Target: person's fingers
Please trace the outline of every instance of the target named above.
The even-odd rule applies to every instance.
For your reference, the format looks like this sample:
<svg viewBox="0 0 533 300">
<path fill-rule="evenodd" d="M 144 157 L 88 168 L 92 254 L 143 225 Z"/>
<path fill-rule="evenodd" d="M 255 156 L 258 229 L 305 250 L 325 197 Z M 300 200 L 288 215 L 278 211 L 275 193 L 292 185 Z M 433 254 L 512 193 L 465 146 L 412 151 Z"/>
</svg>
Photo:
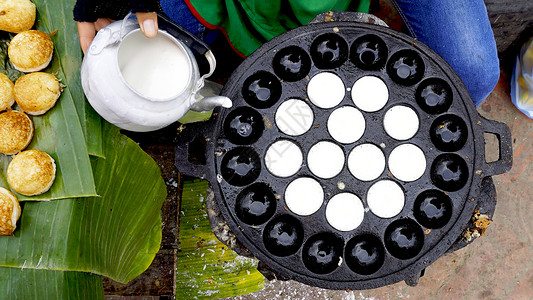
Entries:
<svg viewBox="0 0 533 300">
<path fill-rule="evenodd" d="M 79 35 L 80 46 L 81 46 L 83 52 L 85 53 L 94 38 L 96 33 L 95 24 L 91 22 L 77 22 L 78 31 Z"/>
<path fill-rule="evenodd" d="M 108 18 L 100 18 L 94 23 L 96 31 L 98 31 L 105 27 L 114 21 Z"/>
<path fill-rule="evenodd" d="M 157 14 L 154 12 L 139 12 L 137 13 L 136 14 L 137 18 L 142 31 L 146 37 L 151 38 L 155 37 L 156 36 L 158 31 Z"/>
</svg>

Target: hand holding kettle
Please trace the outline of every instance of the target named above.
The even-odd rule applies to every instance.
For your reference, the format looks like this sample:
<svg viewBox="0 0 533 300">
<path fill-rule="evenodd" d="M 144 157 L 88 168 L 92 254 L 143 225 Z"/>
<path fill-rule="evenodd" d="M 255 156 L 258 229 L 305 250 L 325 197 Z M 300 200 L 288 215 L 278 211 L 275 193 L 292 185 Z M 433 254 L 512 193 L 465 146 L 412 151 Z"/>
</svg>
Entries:
<svg viewBox="0 0 533 300">
<path fill-rule="evenodd" d="M 89 103 L 107 121 L 121 128 L 132 131 L 153 131 L 167 126 L 181 118 L 190 110 L 202 112 L 210 110 L 217 106 L 231 107 L 231 100 L 226 97 L 218 96 L 218 91 L 210 84 L 204 86 L 206 78 L 212 74 L 216 66 L 215 57 L 206 44 L 186 30 L 163 15 L 157 15 L 158 34 L 149 40 L 145 37 L 147 29 L 146 23 L 148 19 L 139 21 L 129 13 L 123 20 L 111 23 L 98 32 L 86 50 L 81 69 L 82 86 Z M 139 24 L 144 24 L 144 32 Z"/>
<path fill-rule="evenodd" d="M 110 24 L 115 21 L 109 18 L 98 18 L 95 22 L 79 21 L 77 23 L 78 31 L 79 35 L 80 45 L 84 53 L 86 52 L 89 46 L 93 40 L 96 34 L 96 32 Z M 136 14 L 141 30 L 146 37 L 151 38 L 156 37 L 158 30 L 157 14 L 154 12 L 137 12 Z"/>
</svg>

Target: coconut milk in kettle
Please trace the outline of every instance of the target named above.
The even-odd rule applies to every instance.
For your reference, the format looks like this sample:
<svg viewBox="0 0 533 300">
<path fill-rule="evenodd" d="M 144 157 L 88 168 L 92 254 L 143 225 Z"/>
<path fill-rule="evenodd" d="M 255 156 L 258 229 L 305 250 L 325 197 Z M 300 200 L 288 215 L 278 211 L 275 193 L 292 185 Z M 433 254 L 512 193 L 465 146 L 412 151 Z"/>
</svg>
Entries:
<svg viewBox="0 0 533 300">
<path fill-rule="evenodd" d="M 215 59 L 207 45 L 179 26 L 163 16 L 159 16 L 159 33 L 154 39 L 148 39 L 143 35 L 136 19 L 127 16 L 124 20 L 112 23 L 98 32 L 84 58 L 81 71 L 82 85 L 90 104 L 104 119 L 123 129 L 142 132 L 160 129 L 178 120 L 190 110 L 199 111 L 208 111 L 217 106 L 231 107 L 231 99 L 217 95 L 219 91 L 214 83 L 209 84 L 209 88 L 204 88 L 205 78 L 212 74 L 216 65 Z"/>
</svg>

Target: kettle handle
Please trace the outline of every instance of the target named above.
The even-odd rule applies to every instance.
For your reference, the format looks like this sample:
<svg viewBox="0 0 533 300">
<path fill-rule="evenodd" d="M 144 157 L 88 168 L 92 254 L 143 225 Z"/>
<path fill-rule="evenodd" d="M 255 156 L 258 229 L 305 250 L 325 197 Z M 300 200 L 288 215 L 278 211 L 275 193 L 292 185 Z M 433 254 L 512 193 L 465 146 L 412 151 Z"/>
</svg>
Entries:
<svg viewBox="0 0 533 300">
<path fill-rule="evenodd" d="M 172 20 L 166 16 L 162 14 L 158 13 L 158 25 L 160 29 L 164 30 L 182 42 L 191 49 L 197 61 L 201 76 L 202 75 L 211 75 L 214 70 L 214 64 L 210 60 L 210 47 L 203 41 Z"/>
</svg>

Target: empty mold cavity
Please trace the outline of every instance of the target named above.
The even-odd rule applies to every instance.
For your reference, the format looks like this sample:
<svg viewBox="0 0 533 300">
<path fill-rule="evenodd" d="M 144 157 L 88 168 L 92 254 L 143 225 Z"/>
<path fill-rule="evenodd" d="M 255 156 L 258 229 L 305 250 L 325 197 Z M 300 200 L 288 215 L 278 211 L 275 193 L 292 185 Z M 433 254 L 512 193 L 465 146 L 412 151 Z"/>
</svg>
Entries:
<svg viewBox="0 0 533 300">
<path fill-rule="evenodd" d="M 343 248 L 344 242 L 342 238 L 336 234 L 323 232 L 310 237 L 303 246 L 302 257 L 304 264 L 311 272 L 318 274 L 327 274 L 332 272 L 339 267 L 342 263 Z"/>
<path fill-rule="evenodd" d="M 269 186 L 264 183 L 254 183 L 243 190 L 239 193 L 236 199 L 235 209 L 238 218 L 243 222 L 249 225 L 259 225 L 264 223 L 272 217 L 276 210 L 276 199 L 274 193 Z"/>
<path fill-rule="evenodd" d="M 337 75 L 333 73 L 329 72 L 323 72 L 319 73 L 312 77 L 307 87 L 307 92 L 309 99 L 312 103 L 318 107 L 326 109 L 334 107 L 338 105 L 343 99 L 345 95 L 345 87 L 343 82 L 341 78 Z"/>
<path fill-rule="evenodd" d="M 384 239 L 386 248 L 391 255 L 399 259 L 410 259 L 416 257 L 420 252 L 424 243 L 424 234 L 422 229 L 414 220 L 406 218 L 407 219 L 399 219 L 391 223 L 386 230 Z"/>
<path fill-rule="evenodd" d="M 297 99 L 288 99 L 281 104 L 276 111 L 275 118 L 276 125 L 281 132 L 291 136 L 298 136 L 303 134 L 311 128 L 314 118 L 313 112 L 308 104 L 301 100 Z"/>
<path fill-rule="evenodd" d="M 368 189 L 367 196 L 367 203 L 371 212 L 381 218 L 390 218 L 396 216 L 403 210 L 405 202 L 405 194 L 401 187 L 395 182 L 391 180 L 380 180 L 375 183 Z"/>
<path fill-rule="evenodd" d="M 221 163 L 221 175 L 229 184 L 236 186 L 245 186 L 255 181 L 259 177 L 261 170 L 261 162 L 259 156 L 255 150 L 249 147 L 237 147 L 227 152 L 224 156 Z"/>
<path fill-rule="evenodd" d="M 383 265 L 385 257 L 385 249 L 380 239 L 370 234 L 365 234 L 363 235 L 355 236 L 347 242 L 345 250 L 345 256 L 346 263 L 351 270 L 356 273 L 362 275 L 369 275 L 378 271 Z"/>
<path fill-rule="evenodd" d="M 284 193 L 285 203 L 289 209 L 289 210 L 298 215 L 305 216 L 311 215 L 320 209 L 324 201 L 324 192 L 322 187 L 318 181 L 309 177 L 300 177 L 289 183 Z"/>
<path fill-rule="evenodd" d="M 308 152 L 307 161 L 307 165 L 313 174 L 321 178 L 327 179 L 332 178 L 340 173 L 344 167 L 345 159 L 343 150 L 335 143 L 327 141 L 321 141 L 312 146 Z"/>
<path fill-rule="evenodd" d="M 450 153 L 442 154 L 437 157 L 432 164 L 430 174 L 432 182 L 439 188 L 445 191 L 456 191 L 465 186 L 468 180 L 469 176 L 468 166 L 467 165 L 463 158 L 458 155 Z"/>
<path fill-rule="evenodd" d="M 385 160 L 385 156 L 380 148 L 375 145 L 369 143 L 365 143 L 357 146 L 352 150 L 348 156 L 348 168 L 351 174 L 356 178 L 363 181 L 370 181 L 378 178 L 383 173 L 386 164 Z"/>
<path fill-rule="evenodd" d="M 442 228 L 448 223 L 452 216 L 453 211 L 452 202 L 449 196 L 438 190 L 427 190 L 418 195 L 414 203 L 413 212 L 416 219 L 421 225 L 427 228 L 434 229 Z"/>
<path fill-rule="evenodd" d="M 297 81 L 307 76 L 310 70 L 311 66 L 311 60 L 306 52 L 301 48 L 297 46 L 289 46 L 277 52 L 273 60 L 273 69 L 277 76 L 286 81 L 292 82 Z"/>
<path fill-rule="evenodd" d="M 385 106 L 389 99 L 389 91 L 387 86 L 383 80 L 375 76 L 363 76 L 354 83 L 351 92 L 352 100 L 355 105 L 360 109 L 366 112 L 373 112 L 377 111 L 381 109 Z"/>
<path fill-rule="evenodd" d="M 390 78 L 395 82 L 404 85 L 412 85 L 418 82 L 423 78 L 425 69 L 424 63 L 421 57 L 413 50 L 405 49 L 397 52 L 392 55 L 387 64 L 387 72 Z"/>
<path fill-rule="evenodd" d="M 385 114 L 383 120 L 383 124 L 384 128 L 388 135 L 397 140 L 407 140 L 413 137 L 417 132 L 419 128 L 419 119 L 417 113 L 411 108 L 407 106 L 398 105 L 390 108 Z"/>
<path fill-rule="evenodd" d="M 365 119 L 362 113 L 354 107 L 350 106 L 345 106 L 334 110 L 330 115 L 327 122 L 328 133 L 338 142 L 345 144 L 354 143 L 362 137 L 364 133 L 366 125 Z"/>
<path fill-rule="evenodd" d="M 223 127 L 226 138 L 232 143 L 240 145 L 248 145 L 257 141 L 261 136 L 264 130 L 264 123 L 261 114 L 252 108 L 245 106 L 234 109 L 226 116 Z"/>
<path fill-rule="evenodd" d="M 242 89 L 242 94 L 245 101 L 250 105 L 256 108 L 262 109 L 271 107 L 273 105 L 280 99 L 282 88 L 280 81 L 276 76 L 266 71 L 258 71 L 245 80 Z"/>
<path fill-rule="evenodd" d="M 382 39 L 377 36 L 372 34 L 368 34 L 360 37 L 355 40 L 351 47 L 350 52 L 350 60 L 359 68 L 365 70 L 378 70 L 382 69 L 385 65 L 388 54 L 388 49 L 385 43 Z"/>
<path fill-rule="evenodd" d="M 301 167 L 303 160 L 303 155 L 299 147 L 291 141 L 287 140 L 279 140 L 270 145 L 267 150 L 265 156 L 265 165 L 269 172 L 276 176 L 283 177 L 288 177 L 296 174 Z"/>
<path fill-rule="evenodd" d="M 459 151 L 465 144 L 468 136 L 468 130 L 465 121 L 456 115 L 447 114 L 438 117 L 432 124 L 430 128 L 430 136 L 431 140 L 438 150 L 449 152 Z"/>
<path fill-rule="evenodd" d="M 347 60 L 348 56 L 348 45 L 346 41 L 340 36 L 336 34 L 332 33 L 327 33 L 319 36 L 315 39 L 311 45 L 310 50 L 311 57 L 316 67 L 320 69 L 331 69 L 339 67 Z"/>
<path fill-rule="evenodd" d="M 296 253 L 301 246 L 303 241 L 304 233 L 303 227 L 297 219 L 288 215 L 281 215 L 270 221 L 265 227 L 263 234 L 263 242 L 266 249 L 271 253 L 277 256 L 282 257 L 288 256 Z"/>
<path fill-rule="evenodd" d="M 398 179 L 407 182 L 415 181 L 423 175 L 426 169 L 426 158 L 423 151 L 417 146 L 413 144 L 402 144 L 393 149 L 390 153 L 388 163 L 389 169 L 393 176 Z"/>
<path fill-rule="evenodd" d="M 432 114 L 440 114 L 445 112 L 449 109 L 452 104 L 453 98 L 452 90 L 450 86 L 447 82 L 442 79 L 436 78 L 430 78 L 421 82 L 417 89 L 415 93 L 415 98 L 418 105 L 426 112 Z"/>
<path fill-rule="evenodd" d="M 364 216 L 364 208 L 360 198 L 351 193 L 341 193 L 332 197 L 329 201 L 326 207 L 326 218 L 329 224 L 334 228 L 340 231 L 350 231 L 356 229 L 363 222 Z"/>
</svg>

